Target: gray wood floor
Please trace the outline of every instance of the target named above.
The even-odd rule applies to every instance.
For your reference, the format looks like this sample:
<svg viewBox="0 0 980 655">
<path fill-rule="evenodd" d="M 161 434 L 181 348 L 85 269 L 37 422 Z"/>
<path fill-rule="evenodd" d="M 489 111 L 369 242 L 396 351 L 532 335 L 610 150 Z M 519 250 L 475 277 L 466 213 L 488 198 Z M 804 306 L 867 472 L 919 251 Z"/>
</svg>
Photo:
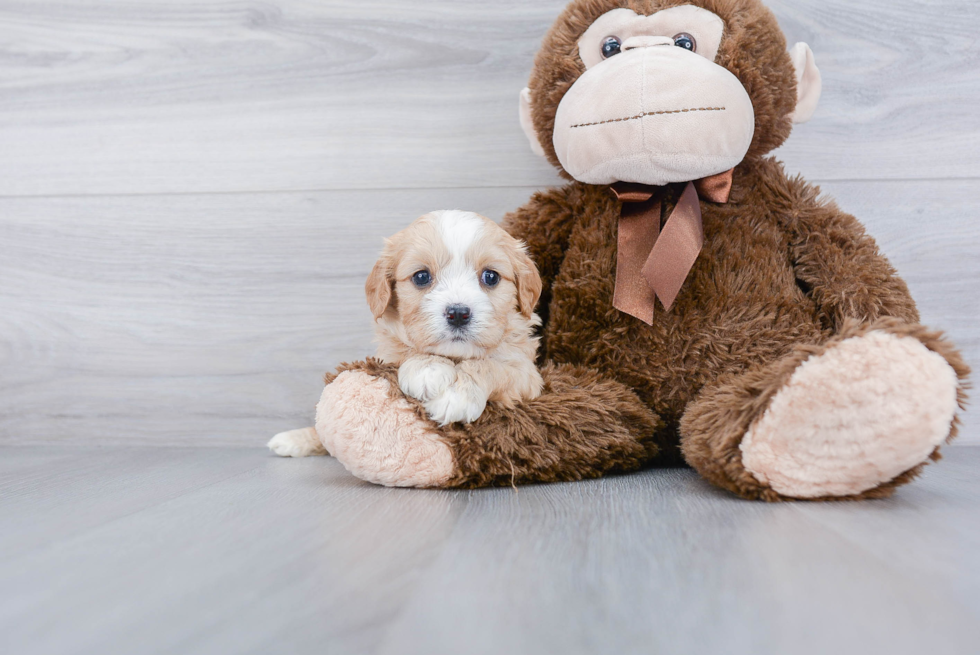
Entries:
<svg viewBox="0 0 980 655">
<path fill-rule="evenodd" d="M 425 211 L 455 206 L 498 217 L 522 204 L 535 189 L 558 183 L 554 170 L 531 153 L 518 126 L 516 104 L 542 36 L 565 0 L 340 0 L 198 1 L 66 0 L 55 3 L 0 1 L 0 444 L 251 445 L 282 429 L 309 424 L 324 370 L 374 351 L 361 286 L 385 236 Z M 863 220 L 912 287 L 927 324 L 947 331 L 980 369 L 980 127 L 975 108 L 980 102 L 980 16 L 975 0 L 769 0 L 790 41 L 809 41 L 823 72 L 825 94 L 813 122 L 799 127 L 778 155 Z M 980 444 L 980 413 L 968 413 L 964 441 Z"/>
<path fill-rule="evenodd" d="M 257 449 L 37 447 L 7 447 L 0 452 L 0 652 L 13 654 L 444 653 L 659 653 L 868 654 L 976 653 L 980 647 L 980 477 L 980 447 L 960 447 L 891 500 L 873 502 L 769 505 L 732 499 L 685 470 L 654 471 L 590 482 L 468 492 L 393 490 L 358 482 L 332 458 L 278 459 Z"/>
</svg>

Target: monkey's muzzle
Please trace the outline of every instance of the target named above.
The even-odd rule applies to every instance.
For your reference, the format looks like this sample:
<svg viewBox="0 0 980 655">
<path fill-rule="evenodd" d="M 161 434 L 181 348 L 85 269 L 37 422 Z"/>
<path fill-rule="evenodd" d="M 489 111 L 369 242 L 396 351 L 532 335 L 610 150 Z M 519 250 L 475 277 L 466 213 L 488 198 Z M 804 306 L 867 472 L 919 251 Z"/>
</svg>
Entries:
<svg viewBox="0 0 980 655">
<path fill-rule="evenodd" d="M 726 69 L 699 55 L 674 47 L 641 47 L 624 52 L 588 69 L 566 93 L 557 110 L 554 134 L 554 145 L 559 160 L 566 172 L 579 181 L 597 185 L 630 182 L 655 186 L 704 178 L 731 169 L 743 160 L 752 142 L 755 120 L 751 99 L 738 79 Z"/>
</svg>

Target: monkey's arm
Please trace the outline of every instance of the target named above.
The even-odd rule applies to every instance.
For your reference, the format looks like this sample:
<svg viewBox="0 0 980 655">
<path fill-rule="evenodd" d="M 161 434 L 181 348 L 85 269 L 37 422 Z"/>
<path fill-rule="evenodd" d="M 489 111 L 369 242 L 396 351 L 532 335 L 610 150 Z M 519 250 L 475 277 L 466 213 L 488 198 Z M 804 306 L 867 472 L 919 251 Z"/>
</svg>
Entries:
<svg viewBox="0 0 980 655">
<path fill-rule="evenodd" d="M 502 222 L 503 227 L 513 236 L 524 241 L 528 248 L 528 252 L 538 269 L 542 282 L 542 289 L 537 312 L 542 320 L 541 332 L 548 319 L 548 308 L 550 303 L 552 285 L 563 261 L 573 223 L 575 185 L 535 193 L 527 204 L 505 216 Z"/>
<path fill-rule="evenodd" d="M 856 218 L 841 211 L 834 202 L 818 199 L 818 190 L 798 179 L 787 180 L 791 205 L 783 217 L 790 236 L 790 252 L 798 283 L 819 306 L 823 320 L 830 328 L 839 329 L 847 317 L 870 322 L 881 317 L 895 317 L 911 324 L 919 323 L 919 315 L 907 286 Z"/>
</svg>

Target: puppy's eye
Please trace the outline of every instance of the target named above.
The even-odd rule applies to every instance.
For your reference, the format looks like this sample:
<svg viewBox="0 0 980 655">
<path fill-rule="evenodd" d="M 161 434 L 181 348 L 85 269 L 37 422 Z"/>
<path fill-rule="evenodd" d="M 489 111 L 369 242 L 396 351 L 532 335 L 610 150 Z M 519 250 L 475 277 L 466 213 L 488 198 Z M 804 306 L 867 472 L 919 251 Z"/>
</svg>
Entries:
<svg viewBox="0 0 980 655">
<path fill-rule="evenodd" d="M 692 52 L 696 52 L 696 41 L 693 36 L 687 33 L 680 33 L 674 37 L 674 45 L 680 47 Z"/>
<path fill-rule="evenodd" d="M 603 59 L 608 58 L 620 53 L 621 49 L 621 41 L 618 37 L 612 36 L 608 36 L 604 41 L 601 47 L 601 52 Z"/>
<path fill-rule="evenodd" d="M 487 269 L 482 272 L 481 277 L 481 281 L 485 286 L 490 287 L 494 287 L 500 282 L 500 277 L 498 273 L 489 269 Z"/>
<path fill-rule="evenodd" d="M 414 285 L 419 288 L 423 288 L 429 285 L 431 281 L 431 276 L 428 270 L 421 270 L 412 275 L 411 279 Z"/>
</svg>

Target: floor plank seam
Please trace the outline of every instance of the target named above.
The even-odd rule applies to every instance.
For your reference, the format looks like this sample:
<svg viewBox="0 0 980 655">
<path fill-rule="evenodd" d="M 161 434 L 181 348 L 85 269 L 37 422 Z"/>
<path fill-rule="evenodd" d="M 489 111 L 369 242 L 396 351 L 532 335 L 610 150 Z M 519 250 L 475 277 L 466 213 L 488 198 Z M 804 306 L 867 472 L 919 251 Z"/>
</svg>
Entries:
<svg viewBox="0 0 980 655">
<path fill-rule="evenodd" d="M 138 193 L 57 194 L 0 194 L 0 201 L 74 199 L 180 197 L 199 197 L 257 195 L 296 195 L 334 193 L 425 192 L 452 191 L 475 191 L 501 189 L 517 189 L 542 190 L 566 184 L 564 180 L 534 184 L 470 186 L 471 185 L 452 186 L 356 187 L 331 187 L 296 189 L 259 189 L 216 191 L 169 191 Z M 980 177 L 969 176 L 963 177 L 946 177 L 935 178 L 924 177 L 904 178 L 807 178 L 807 182 L 814 185 L 848 183 L 895 183 L 899 184 L 912 183 L 961 183 L 980 182 Z"/>
</svg>

